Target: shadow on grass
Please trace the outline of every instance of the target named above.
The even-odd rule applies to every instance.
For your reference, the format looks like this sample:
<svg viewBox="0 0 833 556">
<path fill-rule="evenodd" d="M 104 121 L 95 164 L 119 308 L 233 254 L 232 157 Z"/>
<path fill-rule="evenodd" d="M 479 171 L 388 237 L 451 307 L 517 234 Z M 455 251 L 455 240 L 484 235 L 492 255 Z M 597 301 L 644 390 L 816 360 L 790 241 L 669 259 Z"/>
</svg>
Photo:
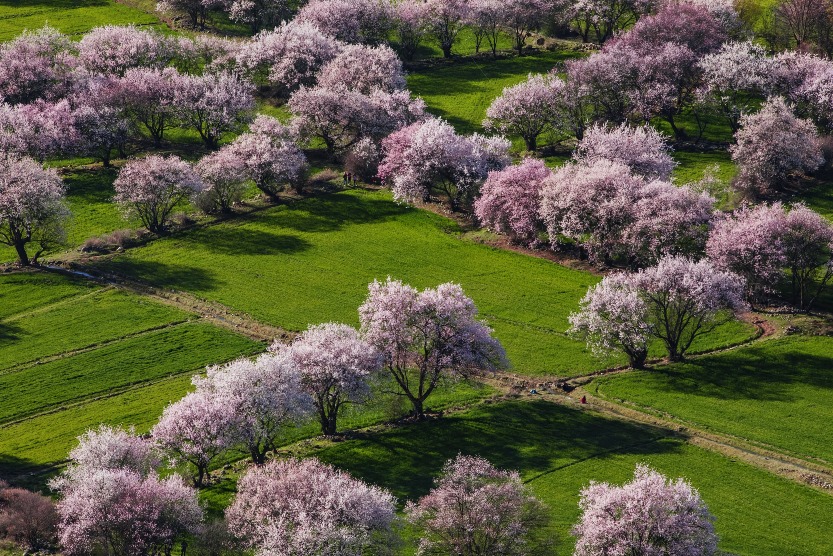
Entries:
<svg viewBox="0 0 833 556">
<path fill-rule="evenodd" d="M 57 467 L 37 464 L 29 460 L 23 459 L 10 454 L 0 453 L 0 479 L 10 484 L 10 486 L 30 489 L 40 491 L 48 495 L 48 490 L 47 483 L 50 478 L 56 475 L 59 471 Z"/>
<path fill-rule="evenodd" d="M 405 426 L 378 433 L 322 450 L 317 456 L 370 482 L 391 489 L 400 500 L 415 499 L 427 493 L 435 476 L 441 471 L 444 462 L 460 453 L 483 456 L 500 468 L 520 470 L 525 479 L 532 479 L 590 458 L 605 458 L 609 454 L 653 454 L 675 448 L 667 443 L 653 442 L 660 437 L 667 436 L 666 432 L 659 429 L 606 419 L 588 412 L 571 409 L 545 401 L 510 402 L 479 406 L 471 411 L 432 421 Z"/>
<path fill-rule="evenodd" d="M 387 199 L 370 198 L 365 196 L 337 193 L 303 200 L 283 210 L 272 210 L 258 213 L 251 218 L 275 227 L 287 228 L 301 232 L 316 233 L 337 231 L 346 226 L 384 222 L 408 213 L 413 210 Z"/>
<path fill-rule="evenodd" d="M 268 255 L 291 254 L 303 251 L 310 247 L 310 243 L 294 235 L 274 233 L 266 231 L 238 226 L 211 226 L 188 238 L 197 241 L 210 251 L 225 255 Z"/>
<path fill-rule="evenodd" d="M 20 336 L 22 329 L 12 323 L 4 322 L 0 319 L 0 349 L 2 349 L 3 345 L 7 343 L 12 343 L 20 339 Z"/>
<path fill-rule="evenodd" d="M 100 269 L 133 279 L 141 280 L 159 287 L 172 287 L 202 291 L 215 290 L 219 285 L 215 273 L 208 269 L 177 264 L 167 264 L 156 261 L 145 261 L 122 257 L 118 257 L 97 265 Z"/>
<path fill-rule="evenodd" d="M 799 341 L 826 342 L 816 353 L 809 353 L 791 339 L 777 340 L 676 365 L 658 368 L 654 380 L 661 382 L 660 389 L 704 397 L 714 397 L 728 399 L 746 399 L 762 401 L 791 401 L 796 396 L 784 387 L 793 384 L 802 384 L 833 390 L 833 339 L 818 338 L 804 338 Z"/>
</svg>

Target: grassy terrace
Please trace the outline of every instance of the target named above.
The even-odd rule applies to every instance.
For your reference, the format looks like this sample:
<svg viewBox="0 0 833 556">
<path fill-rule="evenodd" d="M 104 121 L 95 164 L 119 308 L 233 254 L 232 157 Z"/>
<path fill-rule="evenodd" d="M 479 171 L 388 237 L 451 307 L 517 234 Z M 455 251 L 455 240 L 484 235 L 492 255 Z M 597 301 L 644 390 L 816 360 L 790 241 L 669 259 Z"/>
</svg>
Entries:
<svg viewBox="0 0 833 556">
<path fill-rule="evenodd" d="M 660 411 L 698 427 L 734 435 L 806 458 L 817 459 L 833 465 L 833 433 L 829 427 L 833 415 L 833 338 L 793 336 L 759 343 L 755 345 L 699 359 L 683 364 L 662 367 L 655 370 L 608 377 L 593 382 L 592 389 L 605 398 L 630 402 L 650 410 Z"/>
<path fill-rule="evenodd" d="M 622 361 L 600 361 L 592 357 L 583 344 L 567 337 L 568 317 L 590 285 L 599 279 L 591 273 L 573 270 L 542 259 L 490 247 L 461 238 L 456 222 L 429 212 L 397 205 L 386 192 L 349 191 L 323 196 L 265 210 L 153 242 L 144 247 L 130 250 L 101 264 L 104 269 L 140 279 L 162 287 L 186 290 L 245 312 L 261 320 L 296 331 L 310 324 L 335 320 L 357 325 L 357 309 L 365 296 L 369 281 L 392 276 L 422 288 L 446 281 L 456 281 L 463 286 L 506 347 L 517 373 L 569 376 L 590 372 Z M 699 343 L 695 349 L 703 350 L 740 341 L 753 333 L 749 326 L 733 321 Z"/>
</svg>

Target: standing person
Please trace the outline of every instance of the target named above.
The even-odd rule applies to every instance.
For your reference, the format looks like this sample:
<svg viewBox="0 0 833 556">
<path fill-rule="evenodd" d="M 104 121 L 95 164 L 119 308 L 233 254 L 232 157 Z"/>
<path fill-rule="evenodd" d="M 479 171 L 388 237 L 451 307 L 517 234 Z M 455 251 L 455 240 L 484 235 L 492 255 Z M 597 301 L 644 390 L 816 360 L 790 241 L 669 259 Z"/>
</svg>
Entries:
<svg viewBox="0 0 833 556">
<path fill-rule="evenodd" d="M 352 173 L 348 172 L 346 173 L 347 179 L 347 185 L 350 186 L 352 185 L 352 181 L 353 177 L 352 178 Z"/>
<path fill-rule="evenodd" d="M 343 174 L 343 183 L 342 181 L 343 186 L 347 186 L 348 185 L 349 175 L 346 171 Z"/>
</svg>

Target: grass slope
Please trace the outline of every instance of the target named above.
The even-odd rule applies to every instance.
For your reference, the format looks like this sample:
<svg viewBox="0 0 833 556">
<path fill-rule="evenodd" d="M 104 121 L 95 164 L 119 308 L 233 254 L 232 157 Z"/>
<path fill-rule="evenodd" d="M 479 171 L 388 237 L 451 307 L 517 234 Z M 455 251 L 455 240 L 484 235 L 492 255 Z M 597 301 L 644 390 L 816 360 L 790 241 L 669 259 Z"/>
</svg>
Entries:
<svg viewBox="0 0 833 556">
<path fill-rule="evenodd" d="M 63 276 L 39 272 L 21 272 L 9 274 L 0 274 L 0 321 L 13 315 L 25 312 L 75 296 L 95 291 L 97 286 L 86 281 L 67 278 Z"/>
<path fill-rule="evenodd" d="M 576 375 L 622 361 L 597 361 L 582 344 L 565 336 L 569 316 L 596 276 L 540 259 L 459 239 L 459 229 L 453 221 L 426 211 L 395 204 L 386 192 L 349 191 L 324 196 L 266 210 L 157 241 L 141 248 L 133 249 L 105 263 L 105 268 L 161 286 L 187 290 L 246 312 L 259 319 L 296 331 L 310 324 L 334 320 L 356 324 L 358 309 L 372 280 L 393 276 L 421 288 L 449 281 L 459 282 L 473 299 L 507 349 L 517 371 L 530 374 Z M 748 326 L 731 322 L 697 349 L 704 349 L 737 341 L 750 335 Z"/>
<path fill-rule="evenodd" d="M 0 373 L 12 366 L 90 346 L 193 317 L 181 311 L 114 289 L 98 289 L 89 295 L 77 296 L 52 305 L 48 305 L 35 312 L 16 315 L 0 322 Z"/>
<path fill-rule="evenodd" d="M 590 386 L 604 397 L 624 400 L 667 413 L 696 426 L 735 435 L 804 457 L 817 458 L 833 465 L 833 432 L 829 426 L 833 415 L 833 338 L 793 336 L 759 343 L 752 346 L 694 360 L 687 363 L 661 367 L 652 371 L 630 373 L 598 379 Z"/>
<path fill-rule="evenodd" d="M 97 26 L 110 24 L 119 25 L 133 24 L 142 25 L 161 25 L 157 18 L 145 12 L 119 3 L 113 0 L 16 0 L 12 2 L 0 2 L 0 42 L 12 39 L 26 29 L 32 30 L 38 29 L 47 24 L 66 34 L 77 37 Z"/>
<path fill-rule="evenodd" d="M 132 385 L 198 369 L 207 364 L 219 362 L 244 353 L 252 353 L 262 346 L 252 341 L 204 322 L 193 322 L 154 331 L 106 345 L 101 348 L 27 368 L 0 376 L 0 422 L 8 421 L 95 396 L 104 395 Z"/>
<path fill-rule="evenodd" d="M 557 554 L 571 554 L 572 542 L 567 531 L 578 517 L 578 492 L 590 480 L 623 482 L 630 477 L 637 462 L 646 462 L 670 476 L 685 476 L 699 489 L 716 518 L 722 549 L 736 554 L 753 556 L 812 555 L 831 553 L 833 541 L 828 532 L 833 525 L 833 498 L 673 439 L 663 437 L 657 430 L 603 418 L 589 411 L 580 411 L 541 401 L 490 404 L 436 421 L 384 431 L 368 438 L 344 442 L 320 450 L 315 455 L 369 481 L 391 489 L 401 501 L 425 495 L 444 461 L 460 453 L 482 455 L 500 467 L 518 469 L 526 482 L 551 509 L 553 533 L 558 543 Z"/>
</svg>

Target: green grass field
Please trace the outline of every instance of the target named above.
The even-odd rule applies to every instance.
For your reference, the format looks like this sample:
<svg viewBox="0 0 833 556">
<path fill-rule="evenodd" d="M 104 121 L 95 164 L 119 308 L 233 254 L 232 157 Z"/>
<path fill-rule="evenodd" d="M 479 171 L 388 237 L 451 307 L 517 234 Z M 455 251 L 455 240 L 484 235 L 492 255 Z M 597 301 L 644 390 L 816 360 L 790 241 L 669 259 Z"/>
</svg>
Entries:
<svg viewBox="0 0 833 556">
<path fill-rule="evenodd" d="M 522 401 L 478 406 L 472 410 L 427 423 L 376 433 L 373 437 L 340 443 L 316 452 L 317 456 L 368 480 L 391 489 L 401 502 L 426 494 L 444 461 L 460 453 L 482 455 L 500 467 L 519 470 L 526 483 L 549 506 L 559 554 L 571 554 L 572 545 L 568 530 L 578 517 L 578 492 L 591 480 L 623 482 L 632 475 L 635 464 L 643 461 L 672 476 L 685 476 L 698 488 L 717 519 L 717 530 L 721 537 L 721 548 L 734 554 L 751 556 L 818 555 L 833 551 L 833 539 L 827 533 L 833 525 L 833 501 L 831 497 L 665 436 L 656 430 L 604 418 L 588 411 L 579 411 L 543 401 Z"/>
<path fill-rule="evenodd" d="M 429 212 L 395 204 L 387 192 L 348 191 L 302 201 L 290 206 L 279 206 L 153 242 L 144 247 L 130 250 L 101 265 L 107 270 L 134 277 L 162 287 L 186 290 L 245 312 L 261 320 L 292 330 L 303 330 L 307 325 L 334 320 L 357 325 L 357 309 L 366 295 L 368 282 L 391 276 L 421 288 L 449 281 L 459 282 L 476 303 L 483 317 L 494 327 L 518 373 L 569 376 L 584 373 L 622 361 L 597 361 L 581 343 L 567 337 L 568 317 L 597 276 L 567 268 L 542 259 L 497 249 L 458 238 L 459 228 L 453 221 Z M 700 350 L 736 342 L 751 335 L 750 327 L 732 322 L 695 348 Z"/>
<path fill-rule="evenodd" d="M 0 323 L 0 373 L 7 372 L 9 368 L 29 362 L 37 362 L 42 358 L 89 347 L 189 319 L 187 314 L 156 303 L 152 303 L 122 291 L 102 288 L 85 295 L 74 296 L 51 305 L 41 306 L 36 311 L 9 316 Z"/>
<path fill-rule="evenodd" d="M 35 30 L 47 24 L 66 34 L 77 37 L 98 26 L 110 24 L 121 25 L 131 24 L 161 26 L 158 18 L 144 11 L 121 4 L 113 0 L 15 0 L 0 3 L 0 41 L 10 40 L 25 30 Z"/>
<path fill-rule="evenodd" d="M 833 416 L 833 338 L 791 336 L 691 361 L 685 364 L 662 367 L 654 370 L 598 379 L 590 385 L 593 391 L 608 399 L 620 399 L 666 413 L 699 427 L 734 435 L 806 458 L 818 459 L 833 465 L 833 432 L 830 427 Z"/>
</svg>

